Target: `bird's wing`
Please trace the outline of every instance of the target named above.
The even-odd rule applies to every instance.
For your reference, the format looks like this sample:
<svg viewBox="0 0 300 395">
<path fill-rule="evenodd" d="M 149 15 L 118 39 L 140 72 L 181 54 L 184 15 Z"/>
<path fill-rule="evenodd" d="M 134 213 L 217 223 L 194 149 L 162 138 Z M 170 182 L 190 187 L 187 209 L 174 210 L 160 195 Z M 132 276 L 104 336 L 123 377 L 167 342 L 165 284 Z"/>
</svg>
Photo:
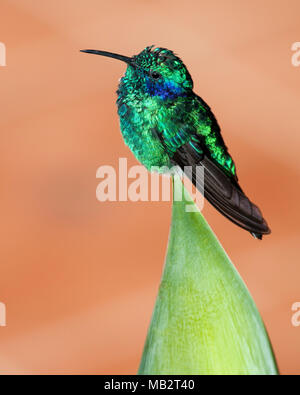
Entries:
<svg viewBox="0 0 300 395">
<path fill-rule="evenodd" d="M 234 223 L 252 233 L 255 237 L 260 238 L 265 234 L 269 234 L 270 230 L 258 207 L 249 200 L 233 177 L 228 175 L 207 156 L 196 151 L 191 144 L 187 143 L 175 152 L 172 161 L 182 169 L 187 176 L 200 191 L 204 191 L 204 196 L 217 210 Z M 204 181 L 202 178 L 202 172 L 197 172 L 197 166 L 203 166 L 204 170 Z"/>
<path fill-rule="evenodd" d="M 205 143 L 204 139 L 190 123 L 186 118 L 180 121 L 177 117 L 174 121 L 171 120 L 167 126 L 168 131 L 159 135 L 162 142 L 169 154 L 173 163 L 181 168 L 199 190 L 204 192 L 205 197 L 217 210 L 234 223 L 250 232 L 257 238 L 261 238 L 263 234 L 269 234 L 270 230 L 258 207 L 249 200 L 240 187 L 236 175 L 227 170 L 213 159 L 210 152 Z M 227 153 L 227 149 L 221 135 L 219 126 L 209 107 L 201 98 L 197 97 L 202 107 L 202 117 L 204 111 L 204 115 L 209 116 L 212 131 L 218 140 L 218 144 L 222 144 Z M 203 172 L 197 172 L 197 166 L 204 166 L 204 186 L 199 176 Z"/>
<path fill-rule="evenodd" d="M 225 143 L 221 134 L 221 129 L 216 118 L 215 117 L 211 109 L 207 103 L 199 96 L 195 94 L 195 98 L 197 103 L 198 104 L 203 108 L 205 109 L 205 115 L 210 118 L 211 125 L 211 129 L 213 133 L 216 137 L 218 141 L 219 144 L 223 146 L 226 151 L 228 151 Z"/>
</svg>

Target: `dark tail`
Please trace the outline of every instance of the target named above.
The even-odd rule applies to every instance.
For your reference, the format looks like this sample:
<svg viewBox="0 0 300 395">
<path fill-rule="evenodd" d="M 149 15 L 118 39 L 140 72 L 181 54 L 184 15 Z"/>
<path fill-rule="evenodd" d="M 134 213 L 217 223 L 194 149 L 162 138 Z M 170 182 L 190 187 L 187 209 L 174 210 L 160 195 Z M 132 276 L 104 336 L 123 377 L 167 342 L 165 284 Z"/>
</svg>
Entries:
<svg viewBox="0 0 300 395">
<path fill-rule="evenodd" d="M 187 176 L 198 189 L 204 191 L 205 198 L 221 213 L 235 224 L 248 231 L 257 239 L 262 239 L 262 236 L 271 233 L 270 229 L 265 221 L 259 208 L 249 200 L 240 187 L 237 181 L 232 177 L 224 173 L 212 160 L 205 156 L 199 159 L 199 154 L 191 151 L 187 143 L 186 147 L 181 147 L 180 151 L 176 152 L 173 159 L 176 164 L 180 166 Z M 197 172 L 197 166 L 204 166 L 204 186 L 203 179 L 198 175 L 203 173 Z"/>
</svg>

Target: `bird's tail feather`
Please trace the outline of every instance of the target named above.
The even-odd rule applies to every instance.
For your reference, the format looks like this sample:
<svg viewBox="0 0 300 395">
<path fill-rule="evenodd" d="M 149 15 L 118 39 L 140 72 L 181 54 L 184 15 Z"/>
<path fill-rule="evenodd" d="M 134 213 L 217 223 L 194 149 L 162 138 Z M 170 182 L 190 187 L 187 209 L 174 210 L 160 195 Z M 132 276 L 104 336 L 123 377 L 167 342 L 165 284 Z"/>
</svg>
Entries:
<svg viewBox="0 0 300 395">
<path fill-rule="evenodd" d="M 259 208 L 249 200 L 240 187 L 238 183 L 234 178 L 227 175 L 210 159 L 203 155 L 201 159 L 190 152 L 181 153 L 177 151 L 176 162 L 184 171 L 187 176 L 198 189 L 204 191 L 205 198 L 221 213 L 235 224 L 247 230 L 256 238 L 261 239 L 263 235 L 270 233 L 270 229 L 265 221 Z M 204 166 L 204 181 L 199 175 L 203 174 L 197 171 L 197 166 Z"/>
</svg>

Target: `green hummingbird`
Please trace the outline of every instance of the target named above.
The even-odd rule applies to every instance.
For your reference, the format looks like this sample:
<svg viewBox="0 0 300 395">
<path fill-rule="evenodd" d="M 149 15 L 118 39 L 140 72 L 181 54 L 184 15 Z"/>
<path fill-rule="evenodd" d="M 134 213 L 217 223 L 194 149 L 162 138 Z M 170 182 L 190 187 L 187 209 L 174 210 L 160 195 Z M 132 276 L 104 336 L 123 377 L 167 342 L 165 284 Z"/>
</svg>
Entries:
<svg viewBox="0 0 300 395">
<path fill-rule="evenodd" d="M 151 172 L 152 167 L 166 169 L 178 165 L 200 191 L 201 184 L 205 197 L 217 210 L 234 223 L 250 232 L 255 238 L 262 239 L 262 235 L 269 234 L 270 230 L 258 207 L 249 200 L 239 185 L 234 162 L 228 151 L 221 134 L 220 128 L 216 119 L 210 108 L 203 99 L 193 92 L 193 80 L 182 60 L 172 51 L 165 48 L 156 48 L 149 46 L 137 55 L 129 57 L 105 51 L 91 50 L 82 50 L 82 52 L 104 56 L 117 59 L 127 63 L 126 74 L 121 78 L 117 93 L 118 97 L 117 102 L 121 131 L 125 142 L 138 160 Z M 204 184 L 197 176 L 197 166 L 204 166 Z"/>
</svg>

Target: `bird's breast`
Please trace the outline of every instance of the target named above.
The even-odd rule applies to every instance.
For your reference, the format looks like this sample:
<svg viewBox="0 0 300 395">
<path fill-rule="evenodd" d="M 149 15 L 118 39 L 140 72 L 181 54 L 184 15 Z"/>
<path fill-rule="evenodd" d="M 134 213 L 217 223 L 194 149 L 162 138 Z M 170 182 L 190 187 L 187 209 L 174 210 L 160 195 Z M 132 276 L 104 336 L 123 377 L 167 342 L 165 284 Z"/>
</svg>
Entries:
<svg viewBox="0 0 300 395">
<path fill-rule="evenodd" d="M 161 109 L 156 101 L 151 98 L 141 98 L 135 97 L 133 98 L 125 98 L 117 101 L 118 108 L 118 112 L 120 119 L 120 126 L 123 137 L 126 144 L 131 150 L 137 159 L 149 170 L 153 167 L 164 167 L 170 165 L 169 157 L 157 134 L 157 132 L 161 116 Z"/>
</svg>

